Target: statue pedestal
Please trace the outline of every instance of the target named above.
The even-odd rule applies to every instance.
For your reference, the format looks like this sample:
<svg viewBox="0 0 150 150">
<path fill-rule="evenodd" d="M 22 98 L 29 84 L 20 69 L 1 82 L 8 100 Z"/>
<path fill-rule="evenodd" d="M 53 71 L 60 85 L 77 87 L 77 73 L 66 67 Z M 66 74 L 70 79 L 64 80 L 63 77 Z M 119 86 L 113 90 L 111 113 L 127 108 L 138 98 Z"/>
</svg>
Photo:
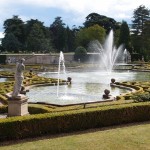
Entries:
<svg viewBox="0 0 150 150">
<path fill-rule="evenodd" d="M 12 98 L 14 97 L 10 97 L 8 100 L 8 117 L 15 116 L 22 116 L 27 115 L 29 114 L 28 109 L 28 105 L 27 100 L 29 99 L 25 96 L 21 94 L 19 96 Z"/>
</svg>

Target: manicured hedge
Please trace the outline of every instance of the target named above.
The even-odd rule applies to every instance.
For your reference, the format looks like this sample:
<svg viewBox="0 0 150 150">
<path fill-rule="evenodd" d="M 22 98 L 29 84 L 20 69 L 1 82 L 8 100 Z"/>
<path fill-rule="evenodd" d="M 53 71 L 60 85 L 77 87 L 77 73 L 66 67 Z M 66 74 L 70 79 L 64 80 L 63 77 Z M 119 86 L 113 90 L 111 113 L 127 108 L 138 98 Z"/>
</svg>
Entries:
<svg viewBox="0 0 150 150">
<path fill-rule="evenodd" d="M 49 108 L 44 106 L 45 105 L 32 105 L 32 104 L 28 106 L 28 110 L 30 114 L 40 114 L 47 113 L 51 112 Z M 7 113 L 8 111 L 8 106 L 4 105 L 2 106 L 0 106 L 0 113 Z"/>
<path fill-rule="evenodd" d="M 48 113 L 51 111 L 48 109 L 49 108 L 41 105 L 37 106 L 39 105 L 35 106 L 29 105 L 28 110 L 30 114 L 37 114 Z"/>
<path fill-rule="evenodd" d="M 66 132 L 70 132 L 75 131 L 88 129 L 93 128 L 97 128 L 106 126 L 117 125 L 127 123 L 145 121 L 150 120 L 150 102 L 147 102 L 143 103 L 138 103 L 128 104 L 109 106 L 94 108 L 83 109 L 81 110 L 75 111 L 71 111 L 52 113 L 33 115 L 21 117 L 13 117 L 5 119 L 0 119 L 0 140 L 19 139 L 38 136 L 46 134 L 54 134 Z"/>
</svg>

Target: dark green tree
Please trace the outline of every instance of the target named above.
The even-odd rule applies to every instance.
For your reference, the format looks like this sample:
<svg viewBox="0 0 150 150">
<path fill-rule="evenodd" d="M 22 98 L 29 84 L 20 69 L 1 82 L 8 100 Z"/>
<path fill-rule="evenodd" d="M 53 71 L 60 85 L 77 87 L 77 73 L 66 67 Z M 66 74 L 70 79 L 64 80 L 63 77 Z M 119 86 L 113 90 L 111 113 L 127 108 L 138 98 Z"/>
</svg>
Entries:
<svg viewBox="0 0 150 150">
<path fill-rule="evenodd" d="M 141 5 L 136 9 L 135 9 L 133 14 L 133 18 L 132 22 L 133 22 L 132 28 L 133 32 L 132 39 L 133 46 L 135 51 L 141 54 L 143 53 L 144 50 L 145 52 L 144 40 L 143 31 L 145 22 L 149 21 L 150 19 L 150 13 L 149 9 L 144 6 L 145 5 Z"/>
<path fill-rule="evenodd" d="M 71 30 L 67 25 L 66 32 L 66 48 L 65 48 L 67 52 L 73 52 L 75 49 L 75 37 L 76 33 L 75 30 Z"/>
<path fill-rule="evenodd" d="M 15 37 L 20 43 L 22 45 L 20 45 L 21 47 L 19 48 L 23 49 L 23 46 L 25 42 L 25 36 L 24 23 L 18 16 L 14 16 L 10 19 L 5 20 L 3 26 L 4 26 L 4 30 L 5 36 L 8 34 L 12 33 Z"/>
<path fill-rule="evenodd" d="M 120 28 L 119 40 L 118 41 L 118 46 L 122 44 L 124 45 L 124 49 L 125 47 L 130 53 L 131 51 L 131 45 L 130 36 L 130 32 L 127 22 L 123 21 Z"/>
<path fill-rule="evenodd" d="M 133 21 L 132 28 L 133 30 L 134 28 L 134 34 L 138 35 L 143 33 L 143 28 L 146 21 L 150 20 L 150 13 L 149 9 L 144 6 L 145 5 L 141 5 L 136 9 L 134 10 L 133 14 L 133 18 L 132 23 Z"/>
<path fill-rule="evenodd" d="M 146 21 L 148 22 L 145 22 L 143 30 L 143 35 L 144 47 L 143 54 L 146 60 L 150 60 L 150 21 Z"/>
<path fill-rule="evenodd" d="M 108 34 L 111 29 L 115 30 L 119 28 L 119 24 L 112 18 L 107 17 L 96 13 L 92 13 L 90 14 L 86 17 L 86 21 L 83 23 L 86 28 L 97 24 L 102 27 L 106 30 L 106 34 L 107 32 Z"/>
<path fill-rule="evenodd" d="M 62 51 L 64 52 L 66 51 L 65 47 L 66 49 L 66 32 L 65 25 L 62 20 L 61 17 L 56 17 L 54 22 L 50 25 L 50 28 L 49 28 L 52 34 L 52 42 L 54 46 L 54 47 L 57 51 L 58 52 Z"/>
<path fill-rule="evenodd" d="M 21 44 L 18 40 L 14 35 L 13 33 L 10 33 L 6 34 L 4 38 L 2 40 L 2 45 L 5 51 L 18 53 L 21 47 Z"/>
<path fill-rule="evenodd" d="M 44 23 L 36 19 L 37 20 L 32 19 L 28 21 L 27 22 L 25 26 L 26 32 L 25 31 L 26 35 L 26 50 L 33 51 L 39 51 L 45 53 L 43 52 L 48 52 L 52 51 L 51 35 L 49 29 L 43 25 Z"/>
<path fill-rule="evenodd" d="M 27 42 L 27 48 L 29 51 L 40 52 L 38 51 L 43 52 L 47 52 L 51 50 L 51 43 L 50 39 L 46 38 L 42 29 L 40 25 L 35 23 L 32 27 L 29 34 L 28 33 Z"/>
<path fill-rule="evenodd" d="M 25 25 L 25 29 L 26 33 L 25 31 L 26 35 L 27 36 L 28 36 L 30 32 L 31 31 L 34 24 L 38 24 L 38 25 L 44 32 L 44 28 L 45 28 L 43 24 L 43 22 L 42 22 L 37 19 L 30 19 L 32 20 L 28 20 Z"/>
</svg>

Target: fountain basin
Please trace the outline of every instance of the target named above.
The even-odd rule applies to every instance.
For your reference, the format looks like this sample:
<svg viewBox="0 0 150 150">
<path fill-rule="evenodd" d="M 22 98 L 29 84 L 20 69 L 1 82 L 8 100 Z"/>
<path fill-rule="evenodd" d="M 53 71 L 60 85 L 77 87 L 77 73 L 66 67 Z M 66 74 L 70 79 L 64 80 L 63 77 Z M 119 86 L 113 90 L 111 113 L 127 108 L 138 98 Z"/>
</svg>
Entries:
<svg viewBox="0 0 150 150">
<path fill-rule="evenodd" d="M 56 93 L 57 87 L 55 86 L 49 86 L 35 87 L 31 89 L 29 93 L 26 94 L 29 98 L 29 102 L 36 103 L 46 103 L 54 105 L 58 105 L 65 106 L 63 105 L 81 104 L 99 102 L 106 102 L 107 100 L 103 99 L 102 96 L 104 93 L 105 88 L 110 90 L 110 95 L 112 95 L 111 100 L 114 100 L 114 97 L 124 93 L 131 92 L 131 89 L 127 88 L 121 88 L 111 87 L 110 84 L 112 78 L 116 78 L 114 79 L 119 82 L 126 81 L 137 81 L 145 80 L 145 81 L 150 79 L 150 73 L 138 72 L 125 71 L 108 73 L 107 72 L 93 71 L 89 71 L 85 72 L 68 72 L 67 75 L 72 78 L 72 84 L 70 85 L 64 85 L 60 86 L 58 98 Z M 48 72 L 43 72 L 45 73 L 41 73 L 38 75 L 43 76 L 49 78 L 56 78 L 57 76 L 57 71 L 56 73 Z M 59 74 L 62 79 L 65 79 L 63 74 Z"/>
<path fill-rule="evenodd" d="M 112 98 L 105 100 L 101 98 L 103 97 L 99 96 L 86 95 L 80 94 L 72 94 L 70 93 L 66 95 L 63 94 L 65 93 L 59 93 L 59 98 L 58 96 L 57 98 L 55 93 L 47 93 L 50 94 L 50 100 L 48 97 L 47 101 L 44 97 L 44 99 L 37 100 L 37 101 L 35 100 L 33 101 L 29 99 L 29 103 L 45 104 L 48 104 L 56 106 L 68 106 L 73 105 L 86 104 L 93 103 L 108 102 L 115 100 L 115 97 L 110 97 Z M 48 94 L 46 93 L 42 93 L 43 96 L 45 96 Z M 34 90 L 34 92 L 35 98 L 37 93 L 36 94 Z"/>
</svg>

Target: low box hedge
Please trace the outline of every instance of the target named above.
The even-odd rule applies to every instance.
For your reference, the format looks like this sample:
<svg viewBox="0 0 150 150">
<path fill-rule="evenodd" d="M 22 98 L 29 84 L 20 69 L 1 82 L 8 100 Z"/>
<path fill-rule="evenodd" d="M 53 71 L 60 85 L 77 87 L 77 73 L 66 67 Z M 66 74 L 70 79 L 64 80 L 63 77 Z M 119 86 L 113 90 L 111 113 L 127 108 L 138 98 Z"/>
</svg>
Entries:
<svg viewBox="0 0 150 150">
<path fill-rule="evenodd" d="M 28 108 L 29 113 L 32 114 L 36 114 L 49 113 L 50 111 L 50 109 L 49 108 L 42 105 L 37 105 L 37 106 L 30 104 Z"/>
<path fill-rule="evenodd" d="M 51 112 L 49 108 L 43 105 L 39 105 L 29 104 L 28 109 L 29 113 L 32 114 L 40 114 L 47 113 Z M 7 113 L 8 111 L 8 106 L 7 105 L 3 105 L 1 106 L 0 107 L 0 113 Z"/>
<path fill-rule="evenodd" d="M 117 125 L 127 123 L 145 121 L 150 120 L 150 105 L 149 101 L 144 103 L 139 103 L 127 104 L 111 106 L 100 107 L 94 108 L 90 108 L 86 109 L 62 112 L 50 113 L 34 115 L 25 116 L 21 117 L 12 117 L 5 119 L 1 119 L 0 122 L 0 140 L 19 139 L 38 136 L 46 134 L 54 134 L 66 132 L 70 132 L 75 131 L 88 129 L 93 128 L 97 128 L 106 126 Z"/>
</svg>

